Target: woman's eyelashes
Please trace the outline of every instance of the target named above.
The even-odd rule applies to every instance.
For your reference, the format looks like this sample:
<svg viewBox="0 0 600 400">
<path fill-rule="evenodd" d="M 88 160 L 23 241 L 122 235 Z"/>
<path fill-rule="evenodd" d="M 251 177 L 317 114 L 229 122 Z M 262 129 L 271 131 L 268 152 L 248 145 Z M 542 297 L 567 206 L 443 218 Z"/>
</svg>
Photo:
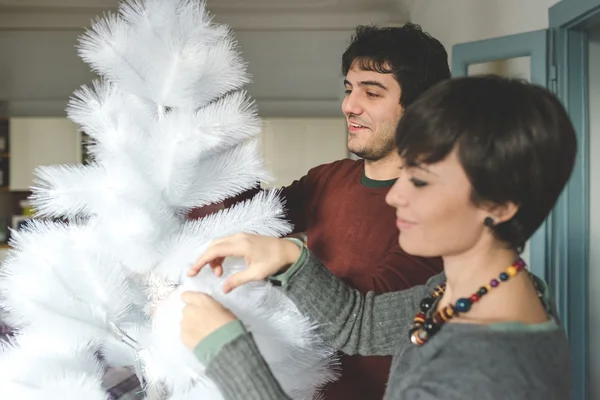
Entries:
<svg viewBox="0 0 600 400">
<path fill-rule="evenodd" d="M 409 180 L 415 187 L 420 188 L 424 187 L 428 185 L 428 182 L 418 179 L 414 177 L 408 177 Z M 403 165 L 399 166 L 400 174 L 401 175 L 411 168 L 407 168 Z"/>
<path fill-rule="evenodd" d="M 422 180 L 414 178 L 410 178 L 410 180 L 415 187 L 420 188 L 424 187 L 428 185 L 428 183 Z"/>
</svg>

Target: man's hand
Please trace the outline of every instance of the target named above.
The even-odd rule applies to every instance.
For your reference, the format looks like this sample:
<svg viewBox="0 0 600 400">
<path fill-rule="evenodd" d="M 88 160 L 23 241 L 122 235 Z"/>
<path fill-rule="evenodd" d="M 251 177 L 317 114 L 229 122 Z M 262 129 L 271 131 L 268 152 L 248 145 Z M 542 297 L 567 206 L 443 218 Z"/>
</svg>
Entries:
<svg viewBox="0 0 600 400">
<path fill-rule="evenodd" d="M 213 332 L 230 322 L 236 320 L 236 316 L 208 295 L 201 293 L 188 291 L 183 293 L 181 297 L 185 305 L 183 312 L 183 318 L 181 324 L 181 338 L 185 346 L 192 350 L 204 339 Z"/>
<path fill-rule="evenodd" d="M 240 257 L 245 259 L 248 268 L 234 274 L 225 281 L 222 289 L 226 293 L 247 282 L 264 280 L 270 276 L 285 270 L 300 258 L 301 250 L 298 245 L 289 240 L 243 233 L 227 237 L 213 241 L 205 252 L 190 270 L 187 275 L 194 277 L 204 266 L 209 265 L 217 276 L 221 276 L 223 272 L 222 264 L 225 257 Z"/>
</svg>

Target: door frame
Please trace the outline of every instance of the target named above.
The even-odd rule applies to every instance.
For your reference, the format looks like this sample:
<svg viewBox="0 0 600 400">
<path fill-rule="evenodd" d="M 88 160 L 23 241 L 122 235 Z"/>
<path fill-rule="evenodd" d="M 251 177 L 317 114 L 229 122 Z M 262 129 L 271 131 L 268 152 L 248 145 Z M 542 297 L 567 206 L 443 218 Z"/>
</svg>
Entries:
<svg viewBox="0 0 600 400">
<path fill-rule="evenodd" d="M 553 258 L 556 272 L 554 290 L 558 298 L 568 300 L 557 302 L 557 308 L 569 338 L 573 361 L 573 400 L 586 400 L 589 395 L 589 358 L 588 351 L 589 329 L 589 258 L 590 244 L 589 226 L 590 216 L 589 187 L 590 181 L 589 122 L 588 38 L 585 31 L 588 26 L 600 24 L 600 0 L 564 0 L 549 8 L 549 26 L 554 44 L 550 59 L 551 83 L 550 87 L 559 97 L 568 111 L 577 133 L 578 145 L 578 154 L 572 176 L 555 209 Z"/>
<path fill-rule="evenodd" d="M 548 44 L 547 46 L 548 35 L 547 30 L 540 30 L 511 35 L 459 44 L 454 45 L 452 51 L 452 72 L 453 76 L 468 76 L 468 65 L 498 60 L 529 56 L 531 59 L 531 82 L 545 86 L 547 82 L 547 58 Z"/>
</svg>

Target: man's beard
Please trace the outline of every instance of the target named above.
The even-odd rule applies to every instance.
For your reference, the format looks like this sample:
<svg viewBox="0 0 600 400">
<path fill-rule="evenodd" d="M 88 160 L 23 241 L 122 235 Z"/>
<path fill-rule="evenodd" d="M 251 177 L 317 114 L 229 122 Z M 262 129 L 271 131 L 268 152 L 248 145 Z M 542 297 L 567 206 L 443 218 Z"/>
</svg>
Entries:
<svg viewBox="0 0 600 400">
<path fill-rule="evenodd" d="M 358 149 L 352 149 L 348 146 L 348 151 L 353 154 L 360 158 L 370 161 L 377 161 L 384 158 L 396 150 L 395 141 L 394 139 L 390 139 L 382 142 L 377 142 L 375 146 Z M 349 137 L 353 134 L 349 133 Z"/>
</svg>

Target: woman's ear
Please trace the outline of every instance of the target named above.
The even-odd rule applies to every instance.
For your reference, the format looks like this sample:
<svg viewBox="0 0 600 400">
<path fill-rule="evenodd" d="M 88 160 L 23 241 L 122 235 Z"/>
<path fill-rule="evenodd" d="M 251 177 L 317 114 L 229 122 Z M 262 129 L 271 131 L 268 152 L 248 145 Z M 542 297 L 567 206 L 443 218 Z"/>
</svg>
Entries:
<svg viewBox="0 0 600 400">
<path fill-rule="evenodd" d="M 511 219 L 517 212 L 519 208 L 515 203 L 511 202 L 507 202 L 500 205 L 496 204 L 485 207 L 488 213 L 488 217 L 492 219 L 495 225 L 505 222 Z"/>
</svg>

